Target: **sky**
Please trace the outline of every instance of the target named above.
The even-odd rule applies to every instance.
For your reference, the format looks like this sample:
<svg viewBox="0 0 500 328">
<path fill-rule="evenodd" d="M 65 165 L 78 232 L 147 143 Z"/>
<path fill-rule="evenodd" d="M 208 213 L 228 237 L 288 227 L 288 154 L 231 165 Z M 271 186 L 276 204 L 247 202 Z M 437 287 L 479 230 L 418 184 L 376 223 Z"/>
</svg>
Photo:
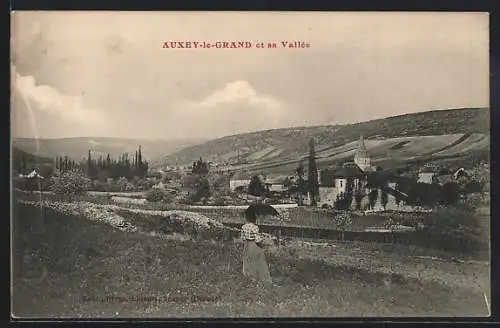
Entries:
<svg viewBox="0 0 500 328">
<path fill-rule="evenodd" d="M 340 13 L 312 12 L 295 13 L 275 12 L 18 12 L 13 13 L 11 31 L 11 124 L 13 137 L 57 138 L 70 137 L 116 137 L 164 139 L 213 138 L 240 133 L 283 127 L 351 123 L 421 111 L 467 107 L 489 107 L 489 18 L 487 13 L 344 12 Z M 240 49 L 162 48 L 165 41 L 192 41 L 212 43 L 219 41 L 250 41 L 253 47 Z M 309 43 L 309 48 L 283 48 L 281 41 Z M 268 42 L 276 42 L 277 48 L 266 48 Z M 265 48 L 255 47 L 262 41 Z"/>
</svg>

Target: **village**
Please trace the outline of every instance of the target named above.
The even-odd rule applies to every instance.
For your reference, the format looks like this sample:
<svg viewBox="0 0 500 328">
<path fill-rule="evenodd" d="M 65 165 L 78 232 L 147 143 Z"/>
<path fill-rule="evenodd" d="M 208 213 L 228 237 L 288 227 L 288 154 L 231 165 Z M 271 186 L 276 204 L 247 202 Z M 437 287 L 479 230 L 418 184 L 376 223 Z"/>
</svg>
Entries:
<svg viewBox="0 0 500 328">
<path fill-rule="evenodd" d="M 144 193 L 143 201 L 156 202 L 171 202 L 190 205 L 244 205 L 254 202 L 263 202 L 271 205 L 283 204 L 349 211 L 377 212 L 386 211 L 417 212 L 430 211 L 434 204 L 452 205 L 468 194 L 482 191 L 484 186 L 463 167 L 453 169 L 427 164 L 420 167 L 417 172 L 402 172 L 393 168 L 385 169 L 374 165 L 361 135 L 353 157 L 332 167 L 316 169 L 314 154 L 314 141 L 311 139 L 311 149 L 307 167 L 300 161 L 296 171 L 288 175 L 275 176 L 252 172 L 247 169 L 235 169 L 232 163 L 205 162 L 202 158 L 190 165 L 173 165 L 158 169 L 148 169 L 148 163 L 141 158 L 141 148 L 136 153 L 132 166 L 140 169 L 124 176 L 109 177 L 110 158 L 104 159 L 102 154 L 94 163 L 90 150 L 87 158 L 80 163 L 69 160 L 70 165 L 64 166 L 62 158 L 55 159 L 56 170 L 72 170 L 83 171 L 88 176 L 93 176 L 89 191 L 114 193 Z M 39 173 L 39 168 L 35 167 L 23 173 L 18 174 L 16 182 L 22 189 L 44 188 L 49 180 Z M 120 160 L 130 167 L 127 153 Z M 237 164 L 241 164 L 238 155 Z M 103 170 L 96 168 L 102 166 Z"/>
<path fill-rule="evenodd" d="M 409 212 L 428 211 L 433 204 L 440 203 L 450 205 L 458 201 L 462 195 L 481 191 L 483 186 L 473 178 L 470 172 L 462 167 L 453 169 L 427 164 L 420 167 L 417 172 L 405 172 L 401 174 L 396 169 L 386 169 L 373 165 L 361 135 L 355 154 L 351 159 L 332 167 L 317 170 L 317 183 L 309 183 L 307 178 L 316 176 L 308 173 L 310 167 L 304 167 L 302 160 L 299 164 L 297 170 L 286 176 L 280 176 L 251 172 L 247 169 L 234 170 L 231 165 L 212 162 L 204 162 L 201 158 L 190 166 L 169 166 L 156 172 L 161 181 L 152 186 L 153 189 L 169 192 L 179 200 L 191 199 L 190 203 L 221 205 L 240 205 L 258 201 L 270 204 L 296 204 L 300 206 L 313 206 L 326 209 L 349 210 L 359 210 L 367 212 L 376 212 L 388 210 Z M 436 194 L 438 188 L 443 189 L 447 195 Z M 428 199 L 431 194 L 436 199 Z"/>
</svg>

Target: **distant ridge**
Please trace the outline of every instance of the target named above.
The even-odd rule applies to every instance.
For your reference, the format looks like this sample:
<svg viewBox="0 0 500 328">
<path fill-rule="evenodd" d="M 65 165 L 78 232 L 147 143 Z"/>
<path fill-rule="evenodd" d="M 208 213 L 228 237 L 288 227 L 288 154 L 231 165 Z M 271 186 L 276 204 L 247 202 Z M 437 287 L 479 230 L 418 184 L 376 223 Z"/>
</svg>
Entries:
<svg viewBox="0 0 500 328">
<path fill-rule="evenodd" d="M 54 158 L 57 156 L 67 156 L 76 160 L 80 160 L 87 156 L 89 149 L 98 154 L 105 154 L 109 153 L 113 158 L 125 152 L 133 154 L 140 144 L 146 160 L 150 161 L 181 149 L 205 141 L 196 139 L 188 140 L 137 139 L 127 138 L 101 137 L 72 137 L 66 138 L 51 139 L 45 138 L 36 139 L 28 138 L 13 138 L 12 143 L 13 147 L 28 153 L 34 154 L 37 153 L 45 157 Z"/>
<path fill-rule="evenodd" d="M 236 162 L 239 153 L 240 160 L 249 163 L 278 162 L 296 160 L 307 155 L 309 138 L 315 138 L 317 152 L 327 151 L 355 141 L 362 135 L 367 139 L 380 139 L 408 137 L 465 134 L 471 134 L 475 133 L 489 135 L 489 108 L 459 108 L 458 109 L 438 110 L 406 114 L 359 123 L 340 125 L 329 125 L 274 129 L 235 135 L 224 137 L 182 149 L 166 156 L 157 165 L 164 165 L 175 163 L 181 163 L 188 164 L 202 156 L 205 160 L 230 161 Z"/>
</svg>

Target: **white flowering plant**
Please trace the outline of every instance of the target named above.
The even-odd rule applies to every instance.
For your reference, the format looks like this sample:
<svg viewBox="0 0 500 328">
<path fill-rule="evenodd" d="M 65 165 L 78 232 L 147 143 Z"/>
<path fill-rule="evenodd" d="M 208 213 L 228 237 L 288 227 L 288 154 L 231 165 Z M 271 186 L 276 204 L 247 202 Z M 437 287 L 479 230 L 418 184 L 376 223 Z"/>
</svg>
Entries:
<svg viewBox="0 0 500 328">
<path fill-rule="evenodd" d="M 50 177 L 50 183 L 49 190 L 55 194 L 64 198 L 73 198 L 74 196 L 83 195 L 89 190 L 92 185 L 92 181 L 87 175 L 82 172 L 76 171 L 69 171 L 65 172 L 57 171 Z"/>
</svg>

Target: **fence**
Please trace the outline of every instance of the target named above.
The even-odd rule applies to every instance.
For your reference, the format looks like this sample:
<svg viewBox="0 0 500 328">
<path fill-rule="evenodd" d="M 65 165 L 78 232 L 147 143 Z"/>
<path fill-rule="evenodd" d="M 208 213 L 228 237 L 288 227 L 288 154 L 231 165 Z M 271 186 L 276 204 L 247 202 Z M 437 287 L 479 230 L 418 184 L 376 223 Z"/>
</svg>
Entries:
<svg viewBox="0 0 500 328">
<path fill-rule="evenodd" d="M 473 252 L 488 249 L 486 244 L 465 238 L 459 238 L 447 235 L 437 234 L 426 231 L 402 232 L 386 232 L 364 231 L 345 231 L 329 229 L 324 229 L 307 227 L 260 225 L 260 231 L 277 236 L 281 239 L 293 238 L 310 239 L 314 240 L 357 241 L 367 243 L 387 243 L 403 245 L 410 245 L 425 248 L 453 252 Z M 232 223 L 226 224 L 233 227 L 239 227 L 240 225 Z"/>
</svg>

